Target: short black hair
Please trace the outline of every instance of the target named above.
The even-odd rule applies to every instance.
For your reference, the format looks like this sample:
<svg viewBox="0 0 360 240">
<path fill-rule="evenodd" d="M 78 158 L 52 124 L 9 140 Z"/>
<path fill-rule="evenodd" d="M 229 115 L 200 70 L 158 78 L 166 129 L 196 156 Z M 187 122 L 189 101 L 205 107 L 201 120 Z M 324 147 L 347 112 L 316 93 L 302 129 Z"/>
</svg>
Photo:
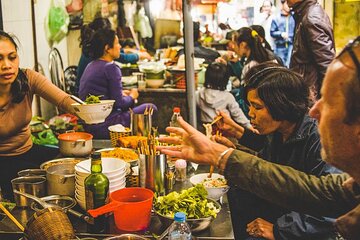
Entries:
<svg viewBox="0 0 360 240">
<path fill-rule="evenodd" d="M 93 59 L 97 59 L 104 55 L 105 47 L 107 45 L 112 48 L 114 44 L 114 40 L 116 36 L 116 32 L 114 30 L 110 29 L 100 29 L 93 33 L 93 34 L 90 40 L 88 48 L 83 47 L 83 51 L 85 55 L 90 57 Z"/>
<path fill-rule="evenodd" d="M 250 28 L 256 31 L 259 35 L 261 37 L 266 49 L 273 51 L 272 50 L 272 49 L 270 45 L 266 39 L 265 34 L 265 30 L 263 26 L 259 25 L 251 25 Z"/>
<path fill-rule="evenodd" d="M 95 32 L 100 29 L 111 29 L 111 23 L 109 19 L 107 18 L 98 17 L 88 24 L 82 26 L 80 36 L 80 47 L 85 47 L 85 49 L 89 45 L 94 33 Z"/>
<path fill-rule="evenodd" d="M 257 61 L 259 63 L 272 60 L 275 59 L 271 52 L 266 50 L 262 45 L 260 38 L 251 28 L 247 27 L 243 27 L 236 31 L 238 32 L 237 37 L 237 44 L 241 44 L 239 43 L 244 42 L 247 44 L 251 51 L 248 61 L 253 60 Z"/>
<path fill-rule="evenodd" d="M 305 114 L 309 111 L 309 88 L 301 75 L 294 72 L 273 62 L 266 62 L 255 66 L 250 69 L 245 76 L 244 80 L 245 82 L 245 89 L 246 93 L 255 88 L 259 97 L 264 103 L 273 119 L 279 121 L 286 120 L 295 123 L 302 119 Z"/>
<path fill-rule="evenodd" d="M 227 66 L 224 64 L 216 62 L 212 62 L 207 68 L 205 74 L 205 79 L 204 86 L 207 88 L 224 91 L 225 90 L 228 83 L 229 77 L 228 71 L 227 70 Z"/>
</svg>

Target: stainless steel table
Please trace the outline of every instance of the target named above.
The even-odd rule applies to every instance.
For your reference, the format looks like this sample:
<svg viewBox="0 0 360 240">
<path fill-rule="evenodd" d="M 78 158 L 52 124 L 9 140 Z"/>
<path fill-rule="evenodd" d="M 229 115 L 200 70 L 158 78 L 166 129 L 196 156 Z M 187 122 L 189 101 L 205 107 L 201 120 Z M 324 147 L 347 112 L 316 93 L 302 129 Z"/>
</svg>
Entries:
<svg viewBox="0 0 360 240">
<path fill-rule="evenodd" d="M 211 224 L 210 227 L 201 232 L 193 233 L 194 236 L 198 239 L 221 239 L 226 240 L 234 239 L 229 208 L 226 195 L 225 195 L 220 203 L 221 203 L 222 208 L 217 217 Z M 118 235 L 126 232 L 117 230 L 114 224 L 113 217 L 109 216 L 109 224 L 107 234 L 91 234 L 87 232 L 87 227 L 85 222 L 70 215 L 69 216 L 76 233 L 79 238 L 88 237 L 92 237 L 96 239 L 102 239 L 108 236 Z M 22 238 L 22 234 L 14 223 L 7 217 L 4 217 L 0 222 L 0 239 L 9 240 Z M 151 239 L 157 239 L 154 237 L 161 234 L 167 227 L 163 226 L 159 219 L 156 215 L 152 215 L 151 222 L 147 231 L 137 232 L 137 234 L 143 235 Z M 25 208 L 19 208 L 15 207 L 11 212 L 19 222 L 25 226 L 28 219 L 32 216 L 33 212 L 31 209 Z M 188 178 L 186 182 L 175 182 L 174 190 L 178 191 L 192 187 L 188 179 L 192 174 L 188 174 Z M 96 148 L 109 147 L 111 141 L 107 140 L 94 140 L 94 147 Z M 195 173 L 208 172 L 209 168 L 208 166 L 200 166 Z M 82 211 L 77 205 L 73 210 Z"/>
</svg>

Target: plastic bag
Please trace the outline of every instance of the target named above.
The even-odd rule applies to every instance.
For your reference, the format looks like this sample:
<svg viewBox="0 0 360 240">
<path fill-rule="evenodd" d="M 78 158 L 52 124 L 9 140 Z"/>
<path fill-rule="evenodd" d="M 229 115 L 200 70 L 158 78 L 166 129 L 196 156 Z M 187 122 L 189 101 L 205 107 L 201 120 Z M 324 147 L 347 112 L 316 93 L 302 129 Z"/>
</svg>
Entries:
<svg viewBox="0 0 360 240">
<path fill-rule="evenodd" d="M 42 131 L 37 134 L 37 136 L 33 135 L 31 135 L 32 140 L 34 144 L 41 145 L 58 145 L 58 140 L 54 134 L 51 129 L 45 129 L 47 130 Z"/>
<path fill-rule="evenodd" d="M 50 46 L 52 46 L 54 42 L 55 43 L 59 42 L 67 35 L 69 22 L 69 16 L 62 1 L 58 0 L 52 0 L 50 6 L 45 22 L 45 30 L 46 36 Z"/>
</svg>

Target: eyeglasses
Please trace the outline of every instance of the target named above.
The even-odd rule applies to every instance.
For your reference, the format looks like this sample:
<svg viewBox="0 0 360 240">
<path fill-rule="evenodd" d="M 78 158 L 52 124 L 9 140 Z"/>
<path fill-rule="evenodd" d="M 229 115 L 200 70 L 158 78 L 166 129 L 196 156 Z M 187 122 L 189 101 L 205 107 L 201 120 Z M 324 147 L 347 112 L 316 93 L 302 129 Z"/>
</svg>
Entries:
<svg viewBox="0 0 360 240">
<path fill-rule="evenodd" d="M 353 49 L 353 48 L 360 47 L 360 36 L 359 36 L 355 39 L 350 41 L 344 48 L 336 58 L 341 58 L 341 57 L 344 53 L 348 52 L 356 67 L 357 71 L 358 78 L 360 81 L 360 64 L 359 60 L 356 55 Z"/>
</svg>

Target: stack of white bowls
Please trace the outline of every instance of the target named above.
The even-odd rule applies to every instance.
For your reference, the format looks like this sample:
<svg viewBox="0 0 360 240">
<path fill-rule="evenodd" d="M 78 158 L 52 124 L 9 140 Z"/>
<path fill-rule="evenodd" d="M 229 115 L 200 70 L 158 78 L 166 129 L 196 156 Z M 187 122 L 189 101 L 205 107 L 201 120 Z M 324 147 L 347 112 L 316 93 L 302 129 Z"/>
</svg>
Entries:
<svg viewBox="0 0 360 240">
<path fill-rule="evenodd" d="M 108 177 L 109 181 L 109 193 L 110 193 L 116 190 L 124 188 L 126 185 L 126 177 L 127 166 L 126 162 L 117 158 L 108 158 L 102 157 L 102 172 Z M 85 189 L 84 185 L 85 179 L 91 172 L 91 159 L 82 161 L 75 165 L 75 197 L 80 206 L 84 209 L 86 209 L 85 194 Z"/>
</svg>

